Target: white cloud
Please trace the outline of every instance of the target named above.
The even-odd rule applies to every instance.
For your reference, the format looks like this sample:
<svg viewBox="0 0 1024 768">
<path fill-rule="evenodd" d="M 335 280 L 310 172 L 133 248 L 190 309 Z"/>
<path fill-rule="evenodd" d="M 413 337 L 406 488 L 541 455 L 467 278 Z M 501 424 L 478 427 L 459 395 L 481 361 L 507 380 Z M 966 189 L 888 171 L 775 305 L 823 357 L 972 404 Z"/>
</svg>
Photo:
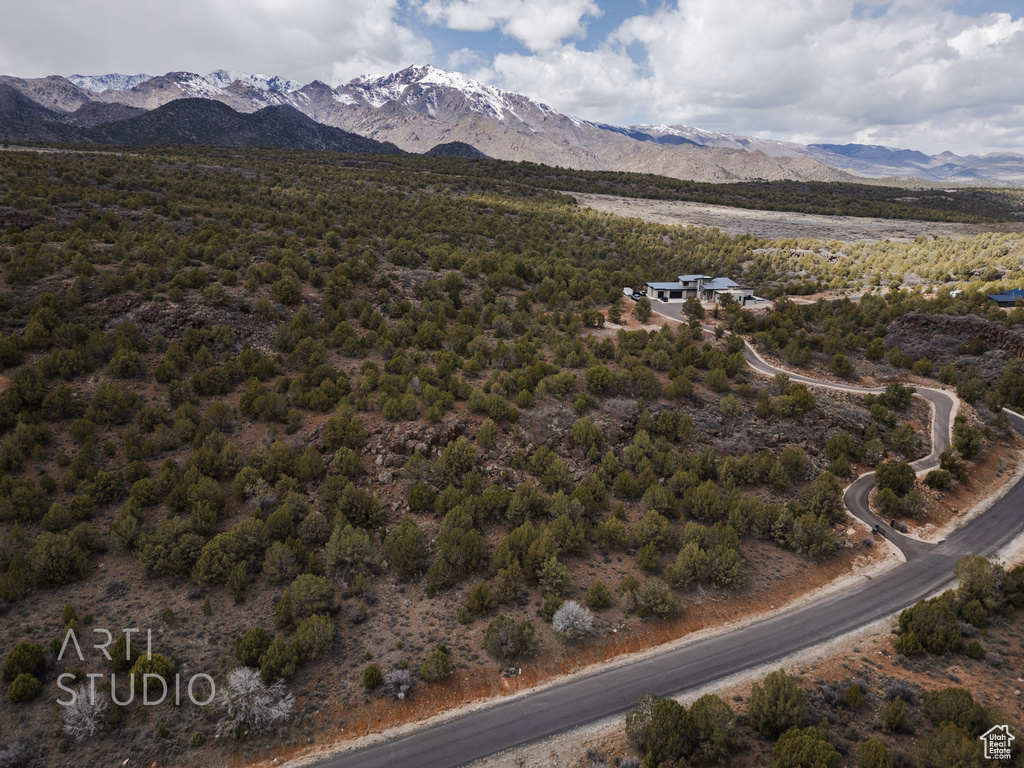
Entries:
<svg viewBox="0 0 1024 768">
<path fill-rule="evenodd" d="M 482 52 L 467 48 L 461 48 L 447 53 L 445 66 L 450 71 L 464 72 L 477 70 L 485 66 L 488 59 Z"/>
<path fill-rule="evenodd" d="M 28 77 L 54 74 L 123 72 L 161 74 L 178 69 L 203 73 L 220 68 L 275 74 L 302 81 L 321 79 L 346 80 L 369 71 L 392 71 L 432 57 L 432 44 L 397 22 L 399 0 L 184 0 L 172 3 L 155 0 L 98 0 L 70 3 L 61 0 L 35 0 L 31 3 L 8 3 L 0 35 L 0 71 Z"/>
<path fill-rule="evenodd" d="M 1024 60 L 1024 19 L 1001 12 L 971 18 L 946 9 L 940 0 L 903 0 L 867 7 L 852 0 L 681 0 L 676 4 L 624 20 L 597 52 L 582 52 L 572 46 L 534 56 L 496 56 L 493 67 L 506 87 L 543 99 L 557 109 L 591 119 L 611 121 L 634 114 L 647 122 L 673 122 L 735 133 L 814 141 L 850 141 L 857 135 L 928 151 L 1010 148 L 1024 151 L 1024 141 L 1010 129 L 1024 105 L 1024 78 L 1020 78 L 1020 62 Z M 626 50 L 641 62 L 631 69 Z"/>
<path fill-rule="evenodd" d="M 542 55 L 528 56 L 513 54 L 500 54 L 495 57 L 491 73 L 497 84 L 540 100 L 569 115 L 610 123 L 626 122 L 634 118 L 638 103 L 643 103 L 653 82 L 640 79 L 635 63 L 624 53 L 605 48 L 594 51 L 580 51 L 572 45 Z"/>
<path fill-rule="evenodd" d="M 1008 43 L 1014 35 L 1024 31 L 1024 18 L 1014 21 L 1009 14 L 996 14 L 995 18 L 987 25 L 980 25 L 969 27 L 949 41 L 949 45 L 963 57 L 974 57 L 985 54 L 988 50 Z"/>
<path fill-rule="evenodd" d="M 584 16 L 597 17 L 602 13 L 595 0 L 560 0 L 556 2 L 549 0 L 428 0 L 420 6 L 421 13 L 431 23 L 462 31 L 487 31 L 499 28 L 502 33 L 516 39 L 533 52 L 550 52 L 567 38 L 582 38 L 585 34 Z"/>
</svg>

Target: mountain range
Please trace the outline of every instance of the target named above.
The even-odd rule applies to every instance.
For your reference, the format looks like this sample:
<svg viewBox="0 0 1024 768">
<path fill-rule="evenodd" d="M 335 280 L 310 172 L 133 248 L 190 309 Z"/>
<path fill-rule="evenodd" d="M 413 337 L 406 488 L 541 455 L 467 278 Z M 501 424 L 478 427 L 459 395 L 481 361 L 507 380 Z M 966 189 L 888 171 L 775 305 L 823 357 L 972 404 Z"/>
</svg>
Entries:
<svg viewBox="0 0 1024 768">
<path fill-rule="evenodd" d="M 177 71 L 160 76 L 119 74 L 54 76 L 31 79 L 0 75 L 0 139 L 7 141 L 52 141 L 127 144 L 184 143 L 331 149 L 349 152 L 408 152 L 481 156 L 590 170 L 634 171 L 704 181 L 797 179 L 819 181 L 856 181 L 866 178 L 913 177 L 931 182 L 1024 185 L 1024 156 L 1010 153 L 965 157 L 867 145 L 801 144 L 712 132 L 682 125 L 612 125 L 572 118 L 534 99 L 429 66 L 412 66 L 393 74 L 360 77 L 336 87 L 319 81 L 303 84 L 280 77 L 221 70 L 204 75 Z"/>
</svg>

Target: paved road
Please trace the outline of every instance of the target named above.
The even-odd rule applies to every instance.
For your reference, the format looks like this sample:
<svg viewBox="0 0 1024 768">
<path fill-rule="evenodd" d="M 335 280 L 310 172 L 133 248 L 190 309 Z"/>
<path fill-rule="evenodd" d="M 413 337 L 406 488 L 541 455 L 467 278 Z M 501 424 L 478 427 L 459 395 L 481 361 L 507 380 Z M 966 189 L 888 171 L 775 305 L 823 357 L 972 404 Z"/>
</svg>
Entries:
<svg viewBox="0 0 1024 768">
<path fill-rule="evenodd" d="M 599 672 L 577 676 L 559 685 L 512 700 L 507 700 L 447 722 L 322 762 L 320 768 L 382 768 L 386 766 L 449 768 L 462 765 L 518 745 L 550 736 L 629 710 L 645 692 L 653 691 L 661 695 L 676 695 L 753 667 L 769 663 L 891 615 L 951 583 L 956 560 L 968 553 L 990 554 L 1024 530 L 1024 482 L 1020 482 L 989 509 L 949 536 L 948 540 L 908 557 L 908 562 L 876 578 L 867 578 L 849 589 L 798 608 L 781 611 L 737 630 Z M 1024 419 L 1011 414 L 1013 427 L 1024 434 Z"/>
<path fill-rule="evenodd" d="M 922 556 L 936 545 L 897 531 L 871 510 L 868 501 L 869 492 L 874 485 L 874 471 L 860 475 L 845 491 L 844 500 L 851 513 L 873 528 L 877 526 L 900 549 L 908 562 Z M 917 387 L 916 394 L 929 402 L 932 412 L 931 449 L 930 454 L 910 464 L 920 474 L 937 466 L 939 456 L 950 444 L 952 419 L 957 403 L 956 398 L 948 391 Z M 885 392 L 883 387 L 866 388 L 845 384 L 821 381 L 781 369 L 765 361 L 747 342 L 744 348 L 744 357 L 751 368 L 767 375 L 786 373 L 792 381 L 816 387 L 859 394 L 878 393 Z"/>
</svg>

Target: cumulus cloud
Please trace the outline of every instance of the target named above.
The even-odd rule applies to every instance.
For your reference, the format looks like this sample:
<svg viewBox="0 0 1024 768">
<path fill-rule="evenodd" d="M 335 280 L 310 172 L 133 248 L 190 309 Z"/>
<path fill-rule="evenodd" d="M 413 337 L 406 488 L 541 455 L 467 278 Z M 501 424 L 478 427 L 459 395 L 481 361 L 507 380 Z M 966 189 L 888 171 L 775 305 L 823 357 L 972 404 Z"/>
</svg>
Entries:
<svg viewBox="0 0 1024 768">
<path fill-rule="evenodd" d="M 631 115 L 642 121 L 688 124 L 714 130 L 803 141 L 852 141 L 856 137 L 930 151 L 1011 148 L 1024 150 L 1021 139 L 1012 130 L 1024 104 L 1024 79 L 1018 75 L 1024 55 L 1024 19 L 1002 12 L 970 17 L 949 10 L 938 0 L 900 0 L 882 5 L 841 0 L 682 0 L 624 20 L 593 53 L 570 46 L 532 56 L 495 56 L 494 69 L 504 86 L 541 97 L 557 109 L 591 119 L 612 120 Z"/>
<path fill-rule="evenodd" d="M 564 113 L 602 122 L 616 123 L 634 120 L 638 106 L 651 96 L 648 92 L 655 82 L 641 78 L 636 65 L 627 54 L 606 47 L 593 51 L 582 51 L 573 46 L 567 46 L 541 55 L 500 54 L 495 56 L 492 70 L 479 72 L 477 76 L 490 74 L 502 87 L 536 97 Z"/>
<path fill-rule="evenodd" d="M 69 3 L 59 0 L 35 0 L 31 3 L 16 3 L 4 10 L 4 31 L 0 33 L 0 71 L 29 77 L 53 74 L 125 72 L 159 74 L 180 69 L 202 73 L 221 68 L 280 75 L 302 81 L 317 79 L 347 80 L 369 71 L 386 72 L 432 57 L 432 44 L 398 22 L 399 0 L 180 0 L 174 4 L 152 0 L 115 0 Z"/>
<path fill-rule="evenodd" d="M 533 52 L 550 52 L 567 38 L 579 38 L 585 35 L 584 16 L 601 16 L 601 10 L 594 0 L 559 0 L 555 3 L 548 0 L 427 0 L 420 8 L 423 15 L 430 23 L 461 31 L 487 31 L 499 28 L 502 33 L 516 39 Z"/>
</svg>

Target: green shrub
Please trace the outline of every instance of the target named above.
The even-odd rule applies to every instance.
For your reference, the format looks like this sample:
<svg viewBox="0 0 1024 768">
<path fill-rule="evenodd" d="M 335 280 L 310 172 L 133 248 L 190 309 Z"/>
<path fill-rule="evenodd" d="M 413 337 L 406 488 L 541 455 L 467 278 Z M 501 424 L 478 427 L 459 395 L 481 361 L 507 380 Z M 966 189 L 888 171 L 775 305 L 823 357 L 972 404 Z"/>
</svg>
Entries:
<svg viewBox="0 0 1024 768">
<path fill-rule="evenodd" d="M 23 642 L 14 646 L 6 656 L 0 676 L 4 682 L 11 683 L 18 677 L 24 674 L 35 676 L 42 670 L 45 660 L 45 652 L 42 646 L 34 643 Z"/>
<path fill-rule="evenodd" d="M 955 687 L 948 687 L 941 690 L 927 693 L 924 698 L 923 709 L 928 718 L 936 725 L 950 723 L 970 733 L 981 733 L 988 725 L 988 717 L 983 707 L 974 700 L 970 692 L 964 689 Z"/>
<path fill-rule="evenodd" d="M 734 750 L 737 740 L 735 728 L 735 715 L 730 706 L 718 696 L 713 694 L 707 694 L 697 699 L 690 707 L 689 713 L 694 742 L 709 761 L 725 763 Z"/>
<path fill-rule="evenodd" d="M 128 672 L 140 657 L 141 652 L 138 647 L 130 641 L 129 637 L 124 633 L 120 633 L 116 638 L 109 649 L 110 658 L 107 663 L 112 670 L 117 673 L 121 673 Z"/>
<path fill-rule="evenodd" d="M 451 664 L 449 654 L 446 648 L 441 647 L 432 652 L 420 668 L 420 675 L 425 681 L 432 682 L 438 682 L 446 680 L 450 676 L 451 670 Z"/>
<path fill-rule="evenodd" d="M 555 555 L 551 555 L 544 562 L 538 574 L 541 592 L 546 597 L 564 598 L 572 590 L 572 579 L 571 574 L 567 567 L 559 561 Z"/>
<path fill-rule="evenodd" d="M 952 486 L 952 474 L 948 471 L 944 469 L 933 469 L 926 473 L 924 477 L 924 483 L 930 488 L 937 490 L 949 490 Z"/>
<path fill-rule="evenodd" d="M 921 601 L 901 613 L 898 620 L 900 637 L 897 643 L 897 651 L 905 655 L 912 655 L 916 652 L 927 651 L 939 655 L 960 650 L 963 644 L 961 631 L 955 614 L 945 596 Z"/>
<path fill-rule="evenodd" d="M 627 741 L 633 748 L 641 752 L 646 752 L 649 739 L 654 709 L 660 697 L 651 692 L 641 697 L 636 707 L 628 712 L 625 719 L 625 733 Z"/>
<path fill-rule="evenodd" d="M 299 662 L 298 653 L 295 646 L 277 637 L 271 643 L 267 650 L 261 658 L 259 667 L 261 675 L 265 683 L 271 685 L 282 679 L 289 679 L 294 675 Z"/>
<path fill-rule="evenodd" d="M 302 574 L 286 589 L 275 610 L 275 621 L 280 628 L 298 624 L 307 617 L 317 614 L 325 614 L 330 612 L 334 605 L 332 586 L 324 577 L 307 574 Z"/>
<path fill-rule="evenodd" d="M 979 641 L 972 639 L 965 644 L 963 651 L 965 655 L 972 659 L 979 660 L 983 659 L 986 654 L 984 648 Z"/>
<path fill-rule="evenodd" d="M 292 642 L 296 650 L 300 662 L 305 662 L 321 657 L 329 651 L 333 644 L 335 633 L 334 623 L 331 617 L 325 614 L 315 614 L 302 620 L 297 629 Z"/>
<path fill-rule="evenodd" d="M 145 679 L 144 675 L 156 675 L 167 687 L 168 695 L 173 691 L 173 667 L 170 661 L 161 654 L 155 653 L 150 656 L 140 655 L 131 668 L 130 673 L 133 677 L 133 690 L 138 694 L 142 694 L 145 685 L 149 698 L 158 697 L 164 689 L 162 684 Z"/>
<path fill-rule="evenodd" d="M 624 591 L 624 602 L 627 609 L 635 611 L 640 618 L 651 616 L 665 618 L 680 612 L 681 604 L 679 598 L 665 583 L 657 579 L 648 579 L 634 588 Z"/>
<path fill-rule="evenodd" d="M 587 590 L 584 596 L 584 601 L 588 608 L 592 610 L 601 610 L 612 606 L 612 596 L 608 587 L 601 580 L 596 580 Z"/>
<path fill-rule="evenodd" d="M 8 696 L 9 700 L 13 705 L 36 698 L 41 693 L 42 687 L 41 681 L 32 674 L 22 673 L 15 678 L 8 689 Z"/>
<path fill-rule="evenodd" d="M 654 543 L 648 543 L 640 548 L 636 555 L 636 560 L 637 564 L 642 570 L 650 572 L 661 571 L 660 556 L 660 550 L 656 547 Z"/>
<path fill-rule="evenodd" d="M 383 682 L 383 675 L 378 665 L 374 664 L 369 664 L 364 670 L 362 679 L 365 690 L 373 690 L 379 687 Z"/>
<path fill-rule="evenodd" d="M 771 768 L 840 768 L 842 761 L 841 755 L 817 728 L 809 727 L 802 730 L 794 727 L 781 735 L 772 753 Z"/>
<path fill-rule="evenodd" d="M 804 694 L 793 677 L 780 669 L 769 674 L 762 682 L 753 684 L 748 715 L 751 726 L 768 739 L 776 739 L 791 729 L 799 728 L 805 724 L 806 712 Z"/>
<path fill-rule="evenodd" d="M 496 606 L 497 602 L 491 591 L 490 587 L 486 581 L 476 582 L 471 589 L 465 605 L 468 611 L 476 615 L 482 615 L 490 611 Z"/>
<path fill-rule="evenodd" d="M 865 701 L 862 690 L 858 684 L 854 683 L 847 688 L 843 695 L 843 702 L 848 708 L 857 710 L 864 706 Z"/>
<path fill-rule="evenodd" d="M 388 562 L 389 567 L 403 580 L 410 580 L 425 570 L 427 553 L 424 534 L 415 521 L 410 518 L 404 518 L 399 524 L 385 536 L 382 545 L 382 551 Z"/>
<path fill-rule="evenodd" d="M 884 729 L 891 732 L 897 732 L 908 731 L 910 728 L 909 710 L 906 703 L 902 698 L 897 696 L 884 706 L 882 712 L 882 721 Z"/>
<path fill-rule="evenodd" d="M 280 583 L 289 582 L 298 576 L 301 570 L 293 548 L 277 540 L 269 546 L 263 562 L 263 574 L 270 583 Z"/>
<path fill-rule="evenodd" d="M 651 715 L 651 720 L 647 735 L 645 764 L 659 766 L 663 764 L 677 764 L 693 750 L 693 739 L 691 719 L 685 707 L 670 697 L 656 700 Z"/>
<path fill-rule="evenodd" d="M 193 575 L 194 580 L 201 584 L 218 583 L 226 583 L 228 577 L 236 566 L 241 565 L 248 571 L 253 569 L 264 558 L 268 540 L 266 525 L 260 520 L 250 518 L 243 521 L 229 532 L 218 534 L 204 546 L 194 568 Z"/>
<path fill-rule="evenodd" d="M 492 656 L 500 661 L 510 661 L 525 653 L 531 645 L 535 630 L 532 624 L 528 620 L 517 624 L 514 619 L 504 615 L 500 615 L 491 621 L 485 631 L 483 642 L 485 650 Z"/>
<path fill-rule="evenodd" d="M 252 667 L 259 667 L 260 661 L 272 641 L 272 637 L 262 627 L 255 627 L 245 634 L 236 637 L 234 643 L 234 654 L 236 658 L 242 665 Z"/>
<path fill-rule="evenodd" d="M 980 600 L 976 599 L 966 602 L 960 609 L 960 615 L 963 620 L 977 628 L 984 628 L 988 626 L 990 618 L 988 611 Z"/>
<path fill-rule="evenodd" d="M 41 586 L 48 587 L 59 586 L 84 579 L 88 571 L 88 558 L 89 552 L 74 535 L 66 532 L 56 533 L 44 531 L 28 555 L 28 559 L 36 575 L 37 580 Z"/>
<path fill-rule="evenodd" d="M 916 474 L 910 464 L 900 461 L 888 461 L 876 467 L 875 476 L 875 485 L 880 491 L 888 489 L 900 497 L 906 495 L 914 485 L 916 478 Z"/>
</svg>

